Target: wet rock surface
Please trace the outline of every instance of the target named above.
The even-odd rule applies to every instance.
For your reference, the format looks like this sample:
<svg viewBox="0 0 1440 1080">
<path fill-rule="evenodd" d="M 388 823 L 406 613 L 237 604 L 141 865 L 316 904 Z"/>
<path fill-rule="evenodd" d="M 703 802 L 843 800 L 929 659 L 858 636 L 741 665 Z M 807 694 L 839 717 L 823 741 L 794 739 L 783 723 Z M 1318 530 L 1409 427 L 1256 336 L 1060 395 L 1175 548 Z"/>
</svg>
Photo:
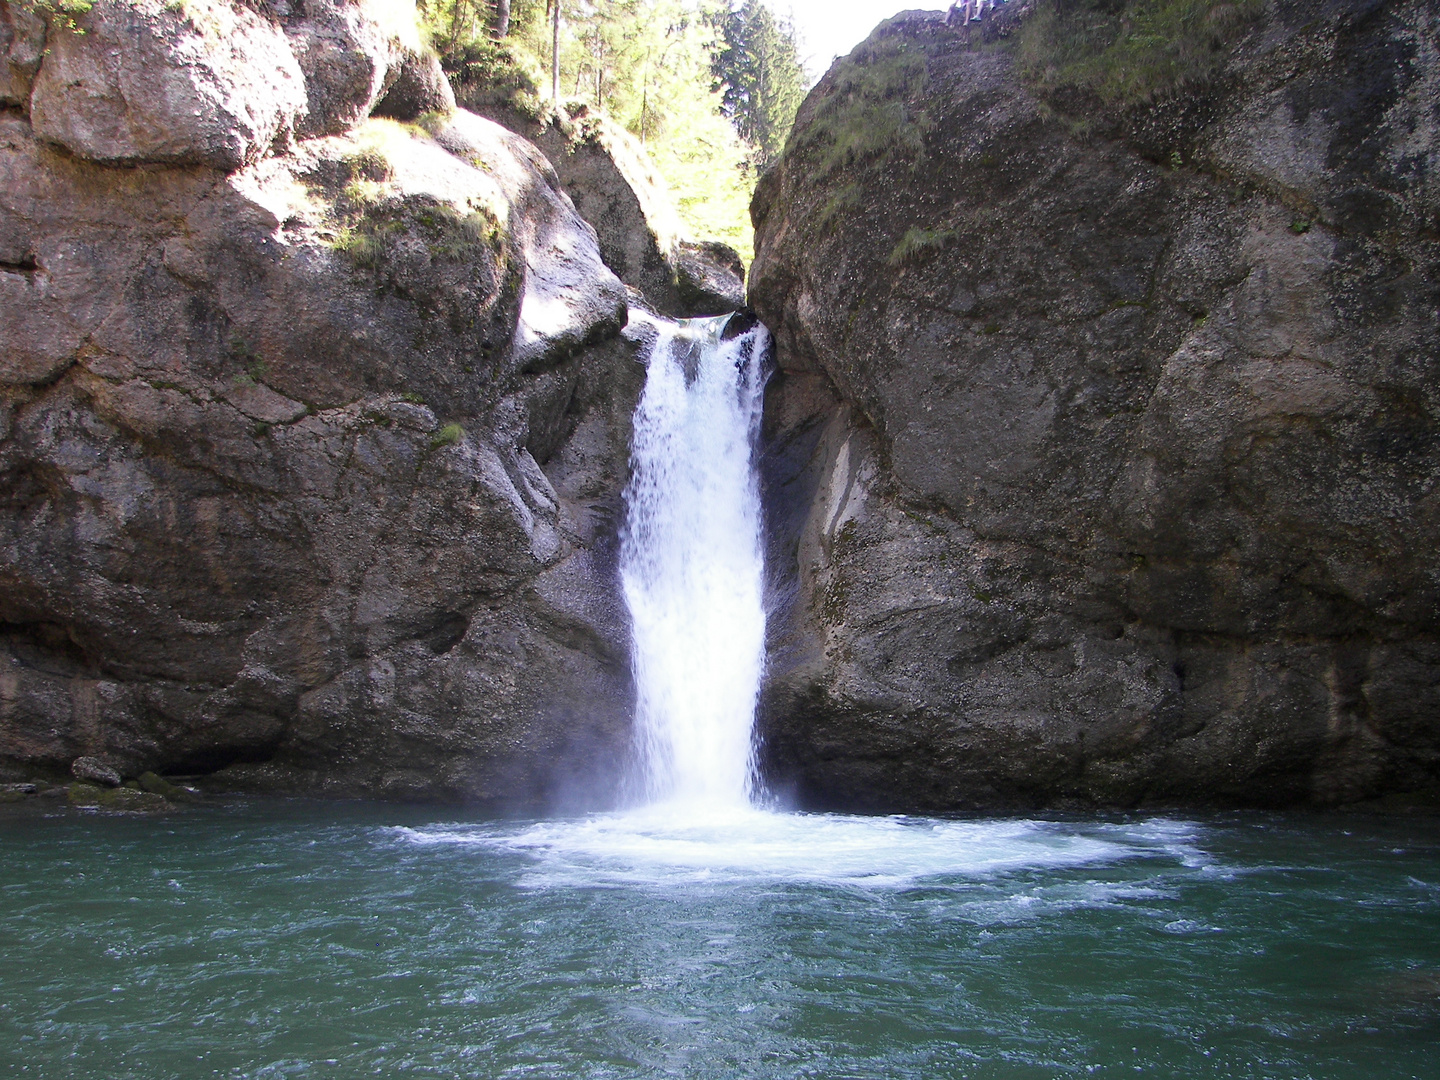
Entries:
<svg viewBox="0 0 1440 1080">
<path fill-rule="evenodd" d="M 1208 85 L 1146 105 L 1070 115 L 1019 79 L 1012 50 L 922 13 L 892 22 L 822 80 L 804 105 L 785 161 L 759 185 L 750 302 L 777 334 L 779 366 L 766 406 L 766 481 L 779 612 L 772 621 L 772 670 L 762 700 L 763 759 L 774 784 L 804 804 L 891 810 L 1142 804 L 1330 805 L 1401 796 L 1434 802 L 1440 776 L 1440 602 L 1432 555 L 1440 542 L 1436 320 L 1440 305 L 1440 212 L 1432 168 L 1440 141 L 1436 15 L 1432 3 L 1275 3 Z M 890 139 L 838 152 L 850 121 L 888 110 Z"/>
<path fill-rule="evenodd" d="M 101 166 L 42 139 L 34 112 L 0 111 L 0 779 L 63 776 L 76 756 L 101 757 L 151 799 L 168 795 L 144 774 L 216 773 L 215 789 L 314 791 L 531 804 L 609 790 L 628 739 L 630 702 L 623 609 L 614 586 L 614 550 L 633 408 L 644 374 L 623 337 L 627 297 L 540 152 L 520 138 L 466 112 L 427 115 L 425 128 L 363 117 L 391 83 L 369 52 L 355 62 L 371 72 L 363 95 L 315 90 L 316 69 L 303 61 L 309 111 L 332 135 L 273 145 L 259 135 L 233 154 L 175 154 L 139 167 Z M 309 6 L 265 22 L 293 44 L 298 17 L 356 23 L 350 5 Z"/>
</svg>

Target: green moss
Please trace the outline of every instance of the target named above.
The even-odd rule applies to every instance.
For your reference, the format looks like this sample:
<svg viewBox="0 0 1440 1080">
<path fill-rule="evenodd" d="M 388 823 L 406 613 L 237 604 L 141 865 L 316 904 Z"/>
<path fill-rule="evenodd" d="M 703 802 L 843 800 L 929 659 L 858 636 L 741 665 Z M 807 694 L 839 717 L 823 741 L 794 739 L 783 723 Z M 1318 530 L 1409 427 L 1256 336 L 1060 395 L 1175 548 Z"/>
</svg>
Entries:
<svg viewBox="0 0 1440 1080">
<path fill-rule="evenodd" d="M 172 808 L 172 803 L 163 796 L 131 787 L 103 788 L 87 783 L 77 782 L 70 785 L 67 792 L 69 803 L 78 807 L 127 812 L 161 812 Z"/>
<path fill-rule="evenodd" d="M 1221 69 L 1230 49 L 1264 11 L 1264 0 L 1041 0 L 1018 34 L 1017 59 L 1020 74 L 1036 88 L 1055 97 L 1078 92 L 1082 97 L 1098 98 L 1102 103 L 1122 106 L 1153 100 L 1183 88 L 1205 83 Z"/>
<path fill-rule="evenodd" d="M 393 178 L 393 169 L 383 152 L 377 147 L 372 146 L 360 150 L 342 159 L 343 164 L 349 171 L 351 177 L 357 181 L 367 181 L 378 184 L 383 183 Z"/>
<path fill-rule="evenodd" d="M 956 233 L 952 230 L 929 230 L 911 226 L 896 245 L 886 261 L 891 265 L 895 266 L 922 262 L 941 250 L 954 240 Z"/>
<path fill-rule="evenodd" d="M 440 428 L 432 437 L 430 443 L 432 449 L 437 449 L 446 446 L 457 444 L 464 438 L 464 431 L 461 425 L 457 423 L 451 423 Z"/>
<path fill-rule="evenodd" d="M 236 333 L 229 339 L 225 346 L 225 356 L 230 362 L 244 369 L 231 377 L 232 384 L 237 387 L 248 387 L 264 381 L 268 373 L 268 365 L 255 349 L 242 337 Z"/>
<path fill-rule="evenodd" d="M 415 119 L 414 126 L 427 135 L 433 137 L 437 136 L 450 124 L 451 114 L 438 111 L 429 111 L 422 114 Z"/>
<path fill-rule="evenodd" d="M 345 209 L 362 212 L 381 201 L 386 193 L 383 183 L 362 177 L 350 181 L 343 189 L 340 199 Z"/>
<path fill-rule="evenodd" d="M 139 776 L 136 781 L 138 787 L 146 792 L 179 802 L 190 802 L 197 801 L 197 796 L 190 790 L 170 782 L 152 771 L 147 771 Z"/>
<path fill-rule="evenodd" d="M 423 240 L 432 260 L 439 262 L 465 262 L 473 258 L 477 247 L 488 247 L 499 257 L 503 257 L 503 232 L 497 220 L 485 210 L 463 214 L 444 204 L 420 204 L 392 201 L 369 207 L 350 224 L 338 232 L 331 246 L 359 269 L 377 270 L 384 264 L 391 249 L 405 234 L 417 234 Z"/>
<path fill-rule="evenodd" d="M 358 268 L 371 270 L 378 269 L 385 255 L 386 247 L 374 232 L 361 229 L 344 229 L 336 237 L 332 244 L 333 249 L 346 257 Z"/>
<path fill-rule="evenodd" d="M 878 170 L 898 161 L 915 167 L 924 157 L 924 136 L 934 124 L 922 105 L 928 76 L 928 56 L 924 44 L 897 34 L 883 34 L 863 44 L 833 68 L 830 91 L 819 103 L 808 123 L 795 131 L 785 153 L 804 156 L 813 180 L 822 180 L 850 169 Z M 832 197 L 833 211 L 850 203 L 843 190 Z"/>
</svg>

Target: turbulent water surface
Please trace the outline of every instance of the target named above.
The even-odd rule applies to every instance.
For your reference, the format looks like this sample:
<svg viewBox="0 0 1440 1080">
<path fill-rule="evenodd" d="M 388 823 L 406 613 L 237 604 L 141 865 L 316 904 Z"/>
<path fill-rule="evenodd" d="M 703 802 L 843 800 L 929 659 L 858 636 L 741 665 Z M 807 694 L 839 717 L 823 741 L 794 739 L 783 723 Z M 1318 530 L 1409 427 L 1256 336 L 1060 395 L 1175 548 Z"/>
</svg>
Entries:
<svg viewBox="0 0 1440 1080">
<path fill-rule="evenodd" d="M 1436 1077 L 1440 1031 L 1440 838 L 1436 823 L 1337 818 L 943 820 L 735 813 L 696 823 L 662 810 L 554 822 L 459 820 L 417 810 L 294 803 L 202 809 L 159 820 L 27 814 L 0 819 L 0 1075 L 103 1078 L 446 1076 L 450 1077 L 1025 1077 L 1100 1076 L 1360 1078 Z"/>
</svg>

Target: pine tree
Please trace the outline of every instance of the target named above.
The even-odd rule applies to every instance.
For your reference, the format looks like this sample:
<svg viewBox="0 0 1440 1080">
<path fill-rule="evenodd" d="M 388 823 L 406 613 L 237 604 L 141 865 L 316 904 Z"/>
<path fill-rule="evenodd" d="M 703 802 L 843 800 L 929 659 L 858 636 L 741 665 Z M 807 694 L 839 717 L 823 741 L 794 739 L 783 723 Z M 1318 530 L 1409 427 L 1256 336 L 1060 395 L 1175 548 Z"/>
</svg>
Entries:
<svg viewBox="0 0 1440 1080">
<path fill-rule="evenodd" d="M 743 139 L 754 147 L 756 164 L 762 171 L 779 158 L 807 86 L 794 27 L 777 19 L 765 0 L 745 0 L 741 6 L 721 12 L 717 23 L 723 45 L 715 52 L 711 71 L 722 91 L 723 108 Z"/>
</svg>

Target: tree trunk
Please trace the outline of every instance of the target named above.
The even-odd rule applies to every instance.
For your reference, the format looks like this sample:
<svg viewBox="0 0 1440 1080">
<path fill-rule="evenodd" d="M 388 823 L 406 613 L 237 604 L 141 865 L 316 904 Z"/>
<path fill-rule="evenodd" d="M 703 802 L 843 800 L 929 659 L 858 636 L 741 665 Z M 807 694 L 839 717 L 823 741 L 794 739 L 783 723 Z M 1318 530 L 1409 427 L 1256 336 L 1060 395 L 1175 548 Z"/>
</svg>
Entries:
<svg viewBox="0 0 1440 1080">
<path fill-rule="evenodd" d="M 497 39 L 502 39 L 508 36 L 511 16 L 511 0 L 496 0 L 495 7 L 495 13 L 494 34 Z"/>
<path fill-rule="evenodd" d="M 552 100 L 558 105 L 560 98 L 560 66 L 559 55 L 560 33 L 560 0 L 553 0 L 552 45 Z"/>
</svg>

